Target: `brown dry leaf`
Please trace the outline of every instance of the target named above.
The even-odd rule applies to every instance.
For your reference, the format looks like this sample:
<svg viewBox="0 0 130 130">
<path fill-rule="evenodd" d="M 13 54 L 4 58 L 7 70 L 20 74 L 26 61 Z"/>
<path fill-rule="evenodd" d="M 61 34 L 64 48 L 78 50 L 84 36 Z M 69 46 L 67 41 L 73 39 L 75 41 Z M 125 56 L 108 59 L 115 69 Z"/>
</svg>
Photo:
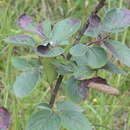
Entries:
<svg viewBox="0 0 130 130">
<path fill-rule="evenodd" d="M 108 94 L 115 95 L 119 95 L 120 94 L 119 90 L 110 86 L 103 84 L 92 82 L 88 84 L 89 89 L 90 88 L 93 88 L 99 91 L 101 91 Z"/>
</svg>

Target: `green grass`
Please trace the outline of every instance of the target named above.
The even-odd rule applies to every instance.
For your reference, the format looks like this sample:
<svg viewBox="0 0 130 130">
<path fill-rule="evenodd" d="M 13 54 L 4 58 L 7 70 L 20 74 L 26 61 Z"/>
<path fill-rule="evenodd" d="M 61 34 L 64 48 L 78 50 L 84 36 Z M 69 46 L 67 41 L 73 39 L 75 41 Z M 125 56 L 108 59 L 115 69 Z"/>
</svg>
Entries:
<svg viewBox="0 0 130 130">
<path fill-rule="evenodd" d="M 12 84 L 14 81 L 15 77 L 18 72 L 12 67 L 10 62 L 12 57 L 18 55 L 27 55 L 27 53 L 23 48 L 18 48 L 15 53 L 15 49 L 12 45 L 8 45 L 2 41 L 7 36 L 12 35 L 16 35 L 23 32 L 19 30 L 16 24 L 16 20 L 22 13 L 26 13 L 34 17 L 35 21 L 40 21 L 46 18 L 49 18 L 55 21 L 71 16 L 80 18 L 84 21 L 86 17 L 91 11 L 97 2 L 97 0 L 38 0 L 0 0 L 0 93 L 1 91 L 0 98 L 0 105 L 8 108 L 11 113 L 12 117 L 12 121 L 11 130 L 25 130 L 26 122 L 35 108 L 38 103 L 43 102 L 49 100 L 49 90 L 48 85 L 43 82 L 39 83 L 37 90 L 36 88 L 31 95 L 23 99 L 18 99 L 13 95 L 12 88 Z M 120 96 L 116 97 L 98 92 L 94 90 L 91 90 L 90 96 L 86 102 L 80 105 L 85 109 L 85 114 L 94 125 L 96 130 L 130 130 L 130 114 L 130 75 L 126 76 L 118 75 L 112 75 L 104 71 L 103 71 L 98 74 L 105 78 L 106 78 L 111 85 L 119 89 L 121 92 Z M 127 1 L 119 0 L 108 0 L 108 6 L 104 9 L 103 9 L 101 13 L 105 11 L 110 8 L 117 7 L 128 7 Z M 130 36 L 129 38 L 130 31 L 127 28 L 124 32 L 116 34 L 115 39 L 126 42 L 129 47 Z M 124 66 L 123 67 L 126 71 L 130 70 Z"/>
</svg>

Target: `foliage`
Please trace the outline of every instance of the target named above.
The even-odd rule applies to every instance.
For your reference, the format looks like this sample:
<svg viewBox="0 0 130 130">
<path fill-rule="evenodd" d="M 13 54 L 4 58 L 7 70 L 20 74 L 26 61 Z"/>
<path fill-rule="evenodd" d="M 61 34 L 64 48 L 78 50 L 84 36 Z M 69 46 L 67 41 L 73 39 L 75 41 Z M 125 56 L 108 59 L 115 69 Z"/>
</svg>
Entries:
<svg viewBox="0 0 130 130">
<path fill-rule="evenodd" d="M 96 41 L 89 43 L 81 43 L 79 39 L 78 44 L 71 44 L 70 39 L 81 27 L 81 20 L 74 18 L 67 18 L 53 25 L 50 20 L 46 20 L 38 24 L 33 21 L 31 17 L 25 14 L 21 15 L 18 20 L 18 24 L 20 28 L 30 33 L 38 35 L 40 43 L 35 39 L 29 35 L 8 36 L 4 41 L 15 45 L 13 46 L 20 46 L 29 47 L 31 53 L 39 56 L 34 59 L 26 59 L 19 57 L 13 57 L 12 62 L 13 66 L 20 71 L 24 71 L 20 75 L 16 77 L 16 80 L 13 86 L 14 93 L 17 97 L 22 98 L 29 95 L 33 90 L 36 86 L 40 79 L 41 75 L 43 75 L 45 81 L 51 86 L 56 84 L 55 88 L 52 88 L 52 92 L 51 96 L 54 102 L 60 86 L 58 75 L 65 75 L 63 87 L 64 93 L 68 98 L 74 102 L 79 103 L 83 101 L 88 97 L 89 87 L 89 83 L 94 82 L 98 82 L 93 80 L 95 75 L 90 78 L 89 76 L 94 73 L 102 69 L 106 70 L 112 73 L 121 74 L 126 74 L 126 72 L 120 69 L 114 64 L 108 58 L 109 53 L 113 54 L 113 58 L 117 58 L 121 62 L 129 67 L 130 67 L 130 49 L 124 44 L 118 41 L 108 40 L 108 36 L 112 33 L 118 32 L 122 31 L 130 25 L 130 10 L 122 8 L 116 8 L 108 11 L 102 20 L 97 14 L 97 12 L 92 14 L 89 18 L 88 23 L 89 23 L 87 28 L 84 27 L 83 37 L 89 36 L 90 37 L 95 37 Z M 33 113 L 27 125 L 27 130 L 58 130 L 62 127 L 68 130 L 91 130 L 92 126 L 88 119 L 84 116 L 80 107 L 70 102 L 60 102 L 55 105 L 55 109 L 52 108 L 54 104 L 42 104 L 38 107 L 37 111 Z M 84 78 L 85 82 L 81 79 Z M 102 84 L 108 84 L 103 82 Z M 66 50 L 68 54 L 66 54 Z"/>
</svg>

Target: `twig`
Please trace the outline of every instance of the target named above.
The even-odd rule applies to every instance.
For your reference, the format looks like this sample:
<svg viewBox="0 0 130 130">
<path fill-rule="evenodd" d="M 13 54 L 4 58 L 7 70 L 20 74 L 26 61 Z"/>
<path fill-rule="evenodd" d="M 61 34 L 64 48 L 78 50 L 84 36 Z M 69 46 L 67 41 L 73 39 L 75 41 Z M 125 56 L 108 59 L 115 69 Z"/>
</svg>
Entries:
<svg viewBox="0 0 130 130">
<path fill-rule="evenodd" d="M 93 10 L 90 16 L 87 20 L 83 27 L 76 38 L 76 39 L 73 44 L 73 45 L 78 44 L 81 38 L 84 34 L 89 25 L 90 19 L 93 15 L 98 13 L 99 12 L 102 7 L 103 9 L 104 4 L 105 6 L 105 1 L 107 0 L 100 0 L 96 7 L 95 6 L 94 12 Z M 51 108 L 52 108 L 55 102 L 55 99 L 56 97 L 61 84 L 64 76 L 63 75 L 59 75 L 59 76 L 56 83 L 55 87 L 51 96 L 51 98 L 49 104 Z M 68 61 L 69 59 L 70 61 L 71 56 L 69 53 L 67 56 Z"/>
<path fill-rule="evenodd" d="M 102 38 L 95 41 L 90 42 L 85 45 L 89 46 L 93 44 L 99 44 L 107 39 L 109 36 L 106 36 Z"/>
</svg>

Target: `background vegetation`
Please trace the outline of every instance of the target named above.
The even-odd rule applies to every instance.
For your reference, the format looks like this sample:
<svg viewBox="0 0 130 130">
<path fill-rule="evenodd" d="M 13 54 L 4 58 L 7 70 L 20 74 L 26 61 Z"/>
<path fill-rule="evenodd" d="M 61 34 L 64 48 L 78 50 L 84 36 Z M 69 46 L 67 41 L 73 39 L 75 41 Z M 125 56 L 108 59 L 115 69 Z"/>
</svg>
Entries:
<svg viewBox="0 0 130 130">
<path fill-rule="evenodd" d="M 2 41 L 6 36 L 15 35 L 23 32 L 17 27 L 16 21 L 18 17 L 25 12 L 30 15 L 34 17 L 34 19 L 38 22 L 47 18 L 49 18 L 55 22 L 66 17 L 74 17 L 82 19 L 82 22 L 84 22 L 96 4 L 97 4 L 98 0 L 0 0 L 0 105 L 8 108 L 11 113 L 12 117 L 12 123 L 11 130 L 24 130 L 26 124 L 25 122 L 27 121 L 35 107 L 35 106 L 41 102 L 49 100 L 49 89 L 48 85 L 44 82 L 40 82 L 38 88 L 34 90 L 30 96 L 23 99 L 17 99 L 12 92 L 12 88 L 11 84 L 12 84 L 15 78 L 17 72 L 11 64 L 11 60 L 13 56 L 20 55 L 28 56 L 28 49 L 19 48 L 15 48 L 11 45 L 8 45 Z M 130 130 L 130 114 L 130 73 L 126 76 L 116 75 L 112 75 L 104 71 L 102 71 L 97 74 L 104 78 L 106 78 L 111 85 L 119 89 L 121 93 L 120 96 L 116 97 L 98 92 L 94 90 L 92 90 L 89 97 L 87 101 L 80 105 L 85 109 L 85 114 L 94 125 L 96 130 Z M 103 12 L 106 12 L 110 8 L 118 7 L 122 7 L 129 8 L 130 6 L 130 0 L 107 0 L 106 6 L 101 12 L 101 16 Z M 129 38 L 130 32 L 128 28 L 126 31 L 112 36 L 117 40 L 124 42 L 130 47 L 130 36 Z M 120 62 L 119 65 L 127 71 L 129 71 L 129 68 L 124 67 Z M 58 100 L 65 98 L 61 95 L 59 95 Z M 93 40 L 88 38 L 87 41 Z"/>
</svg>

